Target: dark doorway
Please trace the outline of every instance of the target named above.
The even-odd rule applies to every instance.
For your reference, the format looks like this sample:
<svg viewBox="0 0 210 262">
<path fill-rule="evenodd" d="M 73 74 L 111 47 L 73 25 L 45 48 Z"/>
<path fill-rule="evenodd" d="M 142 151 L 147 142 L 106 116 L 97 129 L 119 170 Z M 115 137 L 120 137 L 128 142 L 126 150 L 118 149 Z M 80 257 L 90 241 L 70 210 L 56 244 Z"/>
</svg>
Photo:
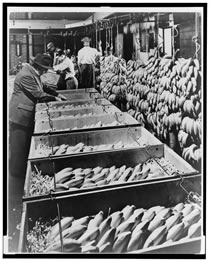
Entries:
<svg viewBox="0 0 210 262">
<path fill-rule="evenodd" d="M 124 50 L 124 58 L 127 62 L 130 59 L 132 59 L 133 47 L 133 34 L 131 33 L 126 33 L 128 34 L 124 34 L 123 42 Z"/>
</svg>

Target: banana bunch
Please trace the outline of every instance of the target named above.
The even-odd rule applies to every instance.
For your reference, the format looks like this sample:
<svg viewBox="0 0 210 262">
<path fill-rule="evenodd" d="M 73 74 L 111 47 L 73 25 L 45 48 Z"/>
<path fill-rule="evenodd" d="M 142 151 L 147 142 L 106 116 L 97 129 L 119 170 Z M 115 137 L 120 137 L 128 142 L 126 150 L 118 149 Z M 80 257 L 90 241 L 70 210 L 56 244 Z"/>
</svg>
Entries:
<svg viewBox="0 0 210 262">
<path fill-rule="evenodd" d="M 44 252 L 61 252 L 61 242 L 60 237 L 62 237 L 63 248 L 63 252 L 70 253 L 125 253 L 148 248 L 152 246 L 156 246 L 190 239 L 201 235 L 201 213 L 200 209 L 196 204 L 190 203 L 185 204 L 181 202 L 172 207 L 166 207 L 158 205 L 148 209 L 142 208 L 137 208 L 133 205 L 127 205 L 120 210 L 116 210 L 106 216 L 104 212 L 100 210 L 97 214 L 90 216 L 84 216 L 79 218 L 75 218 L 71 216 L 63 218 L 49 229 L 45 235 L 45 247 Z"/>
<path fill-rule="evenodd" d="M 102 80 L 100 84 L 100 89 L 103 96 L 107 99 L 114 104 L 118 102 L 118 100 L 120 100 L 125 97 L 125 91 L 127 87 L 126 80 L 127 69 L 126 68 L 126 63 L 124 59 L 122 59 L 112 56 L 112 57 L 104 59 L 103 60 L 100 67 L 101 77 Z"/>
<path fill-rule="evenodd" d="M 131 116 L 135 118 L 141 125 L 141 126 L 145 126 L 146 121 L 144 117 L 143 113 L 139 112 L 140 111 L 136 111 L 133 109 L 129 109 L 128 112 Z"/>
<path fill-rule="evenodd" d="M 182 130 L 190 135 L 195 137 L 199 137 L 201 141 L 201 124 L 198 120 L 194 120 L 194 119 L 187 116 L 182 119 L 181 128 Z"/>
<path fill-rule="evenodd" d="M 41 176 L 40 180 L 41 180 L 43 185 L 47 184 L 48 186 L 44 190 L 40 190 L 39 183 L 37 184 L 38 188 L 36 188 L 36 180 L 31 180 L 30 191 L 37 195 L 38 193 L 43 194 L 48 194 L 52 190 L 57 192 L 66 191 L 73 191 L 82 189 L 91 188 L 95 187 L 126 183 L 148 179 L 155 179 L 159 178 L 166 177 L 173 174 L 176 170 L 170 163 L 163 158 L 157 159 L 159 160 L 150 159 L 133 167 L 127 167 L 125 164 L 120 167 L 113 166 L 104 168 L 99 166 L 92 168 L 78 168 L 74 169 L 70 167 L 65 168 L 55 174 L 53 178 L 48 179 L 45 184 L 44 179 L 41 174 L 37 174 L 37 176 Z M 164 167 L 164 170 L 160 167 L 160 165 Z M 167 173 L 164 171 L 167 170 Z M 40 187 L 43 188 L 43 186 Z"/>
<path fill-rule="evenodd" d="M 200 147 L 199 148 L 196 144 L 192 144 L 188 147 L 185 147 L 182 152 L 182 157 L 187 161 L 195 164 L 196 163 L 200 163 L 201 161 L 202 155 L 202 151 Z"/>
<path fill-rule="evenodd" d="M 179 58 L 167 56 L 160 58 L 157 53 L 150 57 L 144 67 L 140 67 L 144 72 L 142 73 L 141 80 L 134 83 L 131 78 L 127 77 L 127 82 L 131 84 L 127 89 L 126 98 L 127 102 L 126 107 L 130 114 L 134 116 L 140 123 L 150 129 L 161 139 L 166 140 L 168 137 L 169 131 L 175 129 L 184 131 L 187 135 L 182 132 L 179 135 L 180 146 L 184 149 L 185 145 L 189 146 L 189 142 L 194 143 L 199 147 L 201 142 L 201 127 L 200 123 L 201 115 L 201 79 L 200 64 L 198 60 L 190 58 L 189 59 Z M 200 149 L 196 155 L 195 159 L 199 159 Z M 132 67 L 132 63 L 129 61 L 130 71 Z M 190 150 L 185 149 L 185 153 Z"/>
</svg>

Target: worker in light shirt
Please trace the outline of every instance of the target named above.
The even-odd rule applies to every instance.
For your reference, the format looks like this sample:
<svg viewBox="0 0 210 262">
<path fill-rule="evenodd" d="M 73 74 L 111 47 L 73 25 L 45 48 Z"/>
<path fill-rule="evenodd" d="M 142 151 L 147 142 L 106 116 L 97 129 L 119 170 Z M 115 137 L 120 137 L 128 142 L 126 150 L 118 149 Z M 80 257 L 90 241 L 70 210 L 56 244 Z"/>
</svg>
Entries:
<svg viewBox="0 0 210 262">
<path fill-rule="evenodd" d="M 91 39 L 88 37 L 84 37 L 81 41 L 83 42 L 84 46 L 83 48 L 79 50 L 78 55 L 78 62 L 80 74 L 80 87 L 83 88 L 90 88 L 95 87 L 95 58 L 102 55 L 101 42 L 99 42 L 99 51 L 95 48 L 90 47 L 90 43 Z"/>
<path fill-rule="evenodd" d="M 71 59 L 71 52 L 69 48 L 66 52 L 66 56 L 63 61 L 59 64 L 54 66 L 53 68 L 56 72 L 60 74 L 60 77 L 64 78 L 65 83 L 65 87 L 63 88 L 59 88 L 59 86 L 58 85 L 58 89 L 76 89 L 78 88 L 78 81 L 75 76 L 74 65 Z"/>
</svg>

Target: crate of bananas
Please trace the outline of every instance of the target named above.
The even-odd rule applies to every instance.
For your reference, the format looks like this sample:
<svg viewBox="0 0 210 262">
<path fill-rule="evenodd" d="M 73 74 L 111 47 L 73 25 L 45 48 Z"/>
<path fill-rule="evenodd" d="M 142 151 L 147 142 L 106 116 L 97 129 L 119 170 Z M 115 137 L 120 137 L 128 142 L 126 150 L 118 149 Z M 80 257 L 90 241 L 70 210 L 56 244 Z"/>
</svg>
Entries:
<svg viewBox="0 0 210 262">
<path fill-rule="evenodd" d="M 58 102 L 59 101 L 54 101 L 46 103 L 37 103 L 36 106 L 35 111 L 37 112 L 49 110 L 53 110 L 72 109 L 78 109 L 85 108 L 91 106 L 96 106 L 101 105 L 99 106 L 106 105 L 112 105 L 111 102 L 103 98 L 99 98 L 91 99 L 90 97 L 85 99 L 80 99 L 73 101 L 67 101 L 69 100 Z"/>
<path fill-rule="evenodd" d="M 149 146 L 154 146 L 162 144 L 162 143 L 143 127 L 139 126 L 140 127 L 133 127 L 113 129 L 109 129 L 97 131 L 79 132 L 74 132 L 70 134 L 53 134 L 50 136 L 33 136 L 31 141 L 31 145 L 28 159 L 43 158 L 50 157 L 60 157 L 71 154 L 86 154 L 91 153 L 99 151 L 122 150 L 128 148 L 144 147 Z"/>
<path fill-rule="evenodd" d="M 108 253 L 112 254 L 131 253 L 149 253 L 150 249 L 155 250 L 157 255 L 160 249 L 163 254 L 165 248 L 171 248 L 170 253 L 179 253 L 179 247 L 182 246 L 181 251 L 186 245 L 185 253 L 199 253 L 202 231 L 202 213 L 200 202 L 193 197 L 189 197 L 183 189 L 177 185 L 177 181 L 171 181 L 158 184 L 147 184 L 143 186 L 138 185 L 134 188 L 121 188 L 114 190 L 109 190 L 95 194 L 81 195 L 58 198 L 55 204 L 55 200 L 47 200 L 39 202 L 31 202 L 25 203 L 25 208 L 21 225 L 20 252 L 37 253 L 66 253 L 99 254 Z M 200 175 L 188 177 L 183 184 L 186 190 L 193 191 L 198 197 L 200 192 Z M 195 244 L 189 247 L 189 243 Z"/>
<path fill-rule="evenodd" d="M 34 133 L 35 134 L 42 134 L 50 132 L 50 133 L 61 132 L 69 132 L 77 130 L 96 129 L 101 129 L 105 128 L 106 129 L 112 127 L 139 126 L 139 123 L 127 113 L 116 112 L 111 114 L 106 113 L 91 115 L 92 116 L 76 117 L 72 118 L 71 116 L 67 116 L 64 118 L 49 119 L 45 120 L 40 120 L 35 122 Z"/>
<path fill-rule="evenodd" d="M 151 182 L 157 182 L 163 180 L 180 178 L 180 176 L 186 176 L 198 173 L 193 168 L 180 157 L 171 150 L 162 144 L 151 147 L 136 148 L 104 152 L 102 151 L 89 154 L 82 154 L 67 156 L 66 157 L 35 159 L 28 161 L 28 166 L 25 183 L 25 194 L 23 198 L 26 201 L 32 199 L 48 198 L 52 195 L 57 196 L 73 194 L 79 194 L 92 191 L 103 190 L 107 188 L 134 186 L 140 184 Z"/>
<path fill-rule="evenodd" d="M 37 112 L 36 111 L 35 117 L 35 121 L 45 120 L 51 118 L 49 119 L 60 118 L 65 118 L 66 116 L 76 117 L 81 117 L 94 115 L 101 114 L 105 113 L 110 114 L 117 112 L 121 112 L 116 106 L 112 105 L 95 106 L 91 105 L 93 106 L 82 107 L 84 108 L 63 109 L 48 110 Z"/>
</svg>

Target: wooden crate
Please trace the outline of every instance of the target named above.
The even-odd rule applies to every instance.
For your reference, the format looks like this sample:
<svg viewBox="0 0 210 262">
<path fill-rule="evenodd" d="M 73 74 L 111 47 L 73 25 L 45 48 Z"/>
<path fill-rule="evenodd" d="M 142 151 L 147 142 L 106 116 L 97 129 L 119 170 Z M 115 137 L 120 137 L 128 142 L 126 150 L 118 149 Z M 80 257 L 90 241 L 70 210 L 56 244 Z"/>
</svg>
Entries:
<svg viewBox="0 0 210 262">
<path fill-rule="evenodd" d="M 104 215 L 120 210 L 127 205 L 134 205 L 138 208 L 143 208 L 148 209 L 154 206 L 159 205 L 167 207 L 175 206 L 178 202 L 184 202 L 187 196 L 186 192 L 180 187 L 180 181 L 177 177 L 175 180 L 166 180 L 158 183 L 154 182 L 150 182 L 140 185 L 134 185 L 126 187 L 123 186 L 115 189 L 110 188 L 106 190 L 68 196 L 42 200 L 25 202 L 23 207 L 20 233 L 19 252 L 23 253 L 26 252 L 26 240 L 27 232 L 33 228 L 35 221 L 42 217 L 43 223 L 58 216 L 57 207 L 59 207 L 60 215 L 61 217 L 68 216 L 72 216 L 76 219 L 85 216 L 89 216 L 97 214 L 99 211 L 103 211 Z M 135 254 L 139 254 L 139 258 L 143 254 L 199 254 L 201 250 L 201 242 L 202 238 L 197 238 L 179 242 L 175 242 L 169 245 L 163 245 L 145 249 L 138 250 L 133 252 Z M 201 175 L 187 176 L 182 184 L 188 192 L 192 191 L 201 194 Z"/>
</svg>

